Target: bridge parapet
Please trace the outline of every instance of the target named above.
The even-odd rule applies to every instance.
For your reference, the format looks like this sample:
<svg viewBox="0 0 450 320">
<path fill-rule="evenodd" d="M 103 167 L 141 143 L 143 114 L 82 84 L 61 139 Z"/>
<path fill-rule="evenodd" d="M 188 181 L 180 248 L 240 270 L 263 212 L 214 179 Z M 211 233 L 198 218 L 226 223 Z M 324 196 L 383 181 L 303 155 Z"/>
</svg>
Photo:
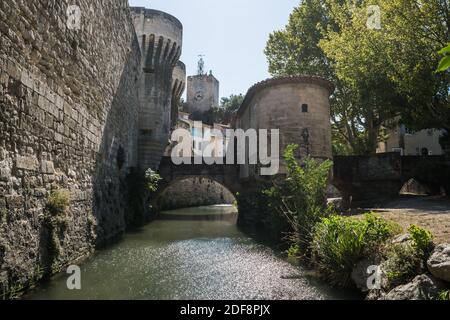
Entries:
<svg viewBox="0 0 450 320">
<path fill-rule="evenodd" d="M 385 153 L 367 156 L 334 156 L 333 183 L 341 192 L 346 201 L 365 202 L 390 198 L 394 197 L 398 195 L 403 185 L 409 180 L 414 178 L 419 182 L 427 186 L 431 193 L 435 194 L 439 194 L 442 186 L 448 195 L 450 190 L 449 188 L 450 164 L 443 156 L 402 156 L 398 153 Z"/>
</svg>

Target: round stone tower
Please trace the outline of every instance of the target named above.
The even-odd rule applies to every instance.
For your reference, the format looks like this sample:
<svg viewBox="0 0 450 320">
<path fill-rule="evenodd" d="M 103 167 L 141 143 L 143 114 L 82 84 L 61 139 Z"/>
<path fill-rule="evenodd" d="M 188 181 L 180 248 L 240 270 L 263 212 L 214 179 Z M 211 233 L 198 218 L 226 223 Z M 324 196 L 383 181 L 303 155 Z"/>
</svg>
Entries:
<svg viewBox="0 0 450 320">
<path fill-rule="evenodd" d="M 174 69 L 172 79 L 172 99 L 171 122 L 172 129 L 176 126 L 178 117 L 178 112 L 179 102 L 183 93 L 185 89 L 186 83 L 186 67 L 184 63 L 180 61 L 178 61 Z"/>
<path fill-rule="evenodd" d="M 308 155 L 314 158 L 323 159 L 330 159 L 332 155 L 330 112 L 329 96 L 334 92 L 334 84 L 323 78 L 311 76 L 299 76 L 297 77 L 287 77 L 270 79 L 259 83 L 249 89 L 244 101 L 237 113 L 234 126 L 246 130 L 250 128 L 259 129 L 280 129 L 280 157 L 288 144 L 298 144 L 297 157 L 301 158 Z M 245 165 L 240 172 L 246 177 L 258 175 L 254 167 Z M 284 172 L 282 164 L 280 173 Z"/>
<path fill-rule="evenodd" d="M 139 120 L 138 158 L 140 167 L 144 169 L 150 168 L 157 169 L 169 139 L 172 116 L 172 80 L 173 72 L 181 54 L 182 48 L 183 27 L 180 21 L 167 13 L 155 10 L 138 7 L 133 7 L 131 11 L 142 54 L 142 74 L 140 84 L 140 93 L 141 108 Z"/>
</svg>

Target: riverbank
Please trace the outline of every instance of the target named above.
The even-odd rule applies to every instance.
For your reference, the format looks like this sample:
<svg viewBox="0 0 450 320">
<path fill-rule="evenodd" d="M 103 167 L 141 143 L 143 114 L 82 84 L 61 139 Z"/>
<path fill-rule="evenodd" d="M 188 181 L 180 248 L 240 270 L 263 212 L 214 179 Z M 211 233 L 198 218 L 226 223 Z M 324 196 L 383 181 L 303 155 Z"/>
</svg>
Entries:
<svg viewBox="0 0 450 320">
<path fill-rule="evenodd" d="M 361 212 L 373 212 L 385 219 L 396 223 L 402 227 L 405 232 L 409 226 L 413 224 L 428 230 L 434 235 L 433 241 L 438 244 L 443 243 L 450 243 L 450 198 L 439 196 L 426 196 L 404 195 L 385 204 L 377 208 L 367 208 L 359 210 L 356 212 L 350 212 L 350 214 L 362 217 Z"/>
</svg>

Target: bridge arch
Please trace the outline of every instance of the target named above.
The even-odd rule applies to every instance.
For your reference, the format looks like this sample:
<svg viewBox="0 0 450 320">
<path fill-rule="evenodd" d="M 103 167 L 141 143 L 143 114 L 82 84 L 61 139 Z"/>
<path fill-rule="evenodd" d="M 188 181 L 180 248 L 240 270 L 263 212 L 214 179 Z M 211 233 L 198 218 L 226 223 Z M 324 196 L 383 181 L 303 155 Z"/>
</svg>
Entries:
<svg viewBox="0 0 450 320">
<path fill-rule="evenodd" d="M 236 200 L 236 195 L 222 180 L 206 175 L 182 175 L 161 184 L 155 199 L 156 203 L 160 209 L 167 210 L 207 205 L 224 204 L 233 204 Z"/>
</svg>

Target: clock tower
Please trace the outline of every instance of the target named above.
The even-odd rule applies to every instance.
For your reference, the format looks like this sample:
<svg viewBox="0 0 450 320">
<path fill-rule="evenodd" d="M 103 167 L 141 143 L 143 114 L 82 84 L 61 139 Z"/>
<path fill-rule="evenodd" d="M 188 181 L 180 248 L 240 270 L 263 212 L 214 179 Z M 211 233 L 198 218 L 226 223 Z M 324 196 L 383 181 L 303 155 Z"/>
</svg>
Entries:
<svg viewBox="0 0 450 320">
<path fill-rule="evenodd" d="M 204 65 L 203 56 L 200 56 L 200 59 L 198 63 L 198 68 L 197 75 L 193 76 L 189 76 L 187 79 L 187 102 L 188 110 L 191 114 L 194 113 L 204 113 L 210 110 L 210 109 L 219 105 L 219 81 L 213 76 L 211 71 L 208 75 L 204 71 Z"/>
</svg>

